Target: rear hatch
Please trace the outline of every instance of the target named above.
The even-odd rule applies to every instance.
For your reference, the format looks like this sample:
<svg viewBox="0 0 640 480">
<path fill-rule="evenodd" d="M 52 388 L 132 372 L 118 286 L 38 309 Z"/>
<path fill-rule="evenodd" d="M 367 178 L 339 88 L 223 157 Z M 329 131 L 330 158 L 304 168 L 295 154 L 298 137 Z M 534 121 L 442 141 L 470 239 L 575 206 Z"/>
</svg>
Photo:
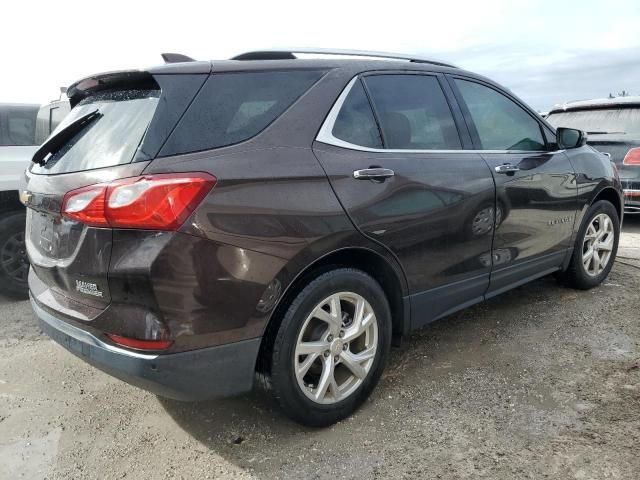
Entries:
<svg viewBox="0 0 640 480">
<path fill-rule="evenodd" d="M 66 305 L 72 315 L 83 309 L 73 308 L 79 304 L 98 309 L 96 314 L 107 306 L 111 300 L 108 282 L 108 271 L 112 248 L 113 230 L 81 223 L 60 212 L 66 195 L 80 188 L 141 174 L 151 158 L 156 155 L 170 130 L 204 81 L 207 75 L 184 75 L 179 90 L 173 89 L 176 75 L 152 75 L 145 72 L 124 72 L 85 79 L 69 89 L 73 109 L 34 155 L 34 162 L 28 172 L 27 192 L 23 197 L 28 208 L 26 237 L 27 249 L 32 268 L 31 290 L 34 295 L 55 296 L 56 306 Z"/>
</svg>

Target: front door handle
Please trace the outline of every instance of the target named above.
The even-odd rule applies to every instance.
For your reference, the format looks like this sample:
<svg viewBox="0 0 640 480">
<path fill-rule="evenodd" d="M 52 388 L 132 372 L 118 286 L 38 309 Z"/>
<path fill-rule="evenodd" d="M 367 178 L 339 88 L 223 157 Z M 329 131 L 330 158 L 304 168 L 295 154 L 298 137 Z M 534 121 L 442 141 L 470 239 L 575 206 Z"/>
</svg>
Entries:
<svg viewBox="0 0 640 480">
<path fill-rule="evenodd" d="M 357 170 L 353 171 L 353 176 L 355 179 L 368 180 L 384 180 L 395 175 L 394 171 L 390 169 L 378 167 L 373 167 L 365 169 Z"/>
<path fill-rule="evenodd" d="M 495 172 L 501 174 L 512 174 L 520 170 L 520 169 L 517 165 L 509 164 L 505 164 L 499 165 L 495 167 Z"/>
</svg>

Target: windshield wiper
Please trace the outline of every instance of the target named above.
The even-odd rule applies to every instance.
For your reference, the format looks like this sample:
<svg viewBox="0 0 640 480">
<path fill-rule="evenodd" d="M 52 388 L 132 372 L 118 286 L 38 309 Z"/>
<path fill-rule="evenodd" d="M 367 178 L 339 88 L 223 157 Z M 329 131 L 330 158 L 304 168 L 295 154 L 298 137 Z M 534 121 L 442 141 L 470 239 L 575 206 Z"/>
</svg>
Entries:
<svg viewBox="0 0 640 480">
<path fill-rule="evenodd" d="M 620 131 L 611 131 L 613 132 L 605 131 L 587 131 L 586 133 L 589 135 L 598 135 L 617 134 L 626 134 L 626 132 Z"/>
<path fill-rule="evenodd" d="M 92 121 L 101 115 L 98 109 L 96 109 L 78 118 L 69 124 L 54 136 L 50 138 L 44 143 L 39 148 L 34 154 L 32 158 L 33 162 L 43 166 L 47 163 L 45 159 L 49 154 L 53 155 L 59 151 L 65 145 L 79 132 Z"/>
</svg>

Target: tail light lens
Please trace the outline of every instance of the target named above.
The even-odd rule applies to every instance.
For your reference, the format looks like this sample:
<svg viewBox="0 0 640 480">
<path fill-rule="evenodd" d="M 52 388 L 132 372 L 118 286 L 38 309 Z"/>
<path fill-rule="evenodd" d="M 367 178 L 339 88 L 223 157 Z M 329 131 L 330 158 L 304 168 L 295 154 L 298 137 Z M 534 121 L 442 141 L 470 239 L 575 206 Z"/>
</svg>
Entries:
<svg viewBox="0 0 640 480">
<path fill-rule="evenodd" d="M 628 151 L 624 158 L 623 163 L 625 165 L 640 165 L 640 148 L 632 148 L 632 149 Z"/>
<path fill-rule="evenodd" d="M 101 227 L 164 230 L 176 230 L 184 223 L 198 205 L 216 184 L 216 178 L 209 174 L 197 172 L 184 174 L 163 174 L 147 175 L 119 180 L 106 184 L 99 184 L 70 191 L 65 195 L 62 206 L 62 214 L 66 217 L 88 225 Z"/>
<path fill-rule="evenodd" d="M 167 350 L 174 342 L 167 340 L 141 340 L 110 334 L 106 335 L 115 343 L 129 348 L 141 350 Z"/>
</svg>

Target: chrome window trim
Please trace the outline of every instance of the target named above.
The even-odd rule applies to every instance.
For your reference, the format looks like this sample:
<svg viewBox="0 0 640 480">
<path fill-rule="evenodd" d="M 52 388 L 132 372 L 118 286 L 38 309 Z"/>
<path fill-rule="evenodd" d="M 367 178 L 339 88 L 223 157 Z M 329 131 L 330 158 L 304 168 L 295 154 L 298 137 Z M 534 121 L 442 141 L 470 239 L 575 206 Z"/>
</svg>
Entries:
<svg viewBox="0 0 640 480">
<path fill-rule="evenodd" d="M 429 153 L 463 153 L 510 154 L 531 154 L 542 153 L 546 154 L 563 152 L 563 150 L 559 150 L 554 152 L 545 151 L 509 150 L 483 150 L 459 149 L 455 150 L 415 149 L 381 149 L 362 146 L 342 140 L 334 136 L 332 132 L 337 117 L 348 95 L 355 84 L 359 79 L 359 75 L 355 75 L 350 81 L 343 90 L 326 117 L 316 137 L 316 141 L 326 144 L 348 149 L 365 152 L 378 153 L 416 153 L 420 154 Z"/>
</svg>

